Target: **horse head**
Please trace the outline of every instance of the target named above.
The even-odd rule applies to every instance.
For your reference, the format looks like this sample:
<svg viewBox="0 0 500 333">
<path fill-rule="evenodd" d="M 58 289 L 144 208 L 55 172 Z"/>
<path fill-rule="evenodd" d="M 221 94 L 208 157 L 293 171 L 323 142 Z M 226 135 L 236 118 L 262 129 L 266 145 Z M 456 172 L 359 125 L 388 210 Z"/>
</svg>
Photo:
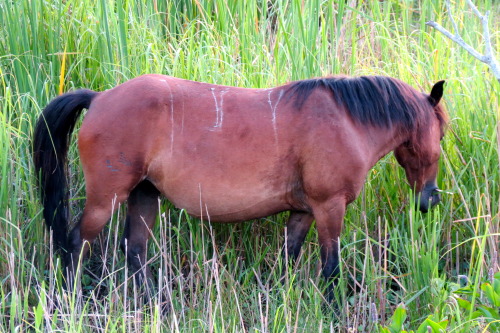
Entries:
<svg viewBox="0 0 500 333">
<path fill-rule="evenodd" d="M 409 183 L 416 193 L 416 202 L 419 203 L 419 209 L 423 212 L 427 212 L 430 207 L 434 206 L 440 202 L 439 190 L 436 184 L 436 179 L 440 155 L 441 151 L 440 146 L 440 142 L 444 135 L 444 128 L 446 124 L 446 114 L 439 103 L 442 97 L 444 81 L 439 81 L 433 87 L 430 94 L 425 97 L 428 104 L 429 114 L 425 122 L 421 123 L 410 133 L 409 138 L 394 150 L 395 157 L 399 163 L 404 169 Z"/>
</svg>

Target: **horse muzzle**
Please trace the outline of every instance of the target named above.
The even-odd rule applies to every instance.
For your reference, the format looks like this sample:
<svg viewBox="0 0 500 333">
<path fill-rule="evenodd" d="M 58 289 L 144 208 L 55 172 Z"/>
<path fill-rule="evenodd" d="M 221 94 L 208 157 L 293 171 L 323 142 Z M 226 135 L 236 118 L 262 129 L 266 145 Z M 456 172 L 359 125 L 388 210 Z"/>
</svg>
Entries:
<svg viewBox="0 0 500 333">
<path fill-rule="evenodd" d="M 419 203 L 419 208 L 421 212 L 426 213 L 429 209 L 429 208 L 434 206 L 438 204 L 441 200 L 440 194 L 439 193 L 440 191 L 436 185 L 432 181 L 431 183 L 427 183 L 423 189 L 417 197 L 416 203 Z M 420 196 L 420 200 L 418 200 L 418 196 Z"/>
</svg>

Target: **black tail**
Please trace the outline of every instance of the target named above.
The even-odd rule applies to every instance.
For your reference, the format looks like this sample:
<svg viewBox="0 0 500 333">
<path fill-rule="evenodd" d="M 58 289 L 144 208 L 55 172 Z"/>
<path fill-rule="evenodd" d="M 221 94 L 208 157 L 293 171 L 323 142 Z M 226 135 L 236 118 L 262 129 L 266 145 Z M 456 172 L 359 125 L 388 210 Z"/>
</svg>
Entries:
<svg viewBox="0 0 500 333">
<path fill-rule="evenodd" d="M 71 134 L 78 118 L 84 108 L 89 108 L 92 100 L 98 93 L 90 90 L 79 90 L 74 92 L 66 93 L 54 99 L 43 111 L 37 122 L 33 137 L 33 144 L 34 162 L 41 190 L 41 195 L 44 208 L 43 214 L 48 228 L 52 231 L 56 249 L 67 250 L 67 226 L 69 217 L 66 166 L 67 153 Z"/>
</svg>

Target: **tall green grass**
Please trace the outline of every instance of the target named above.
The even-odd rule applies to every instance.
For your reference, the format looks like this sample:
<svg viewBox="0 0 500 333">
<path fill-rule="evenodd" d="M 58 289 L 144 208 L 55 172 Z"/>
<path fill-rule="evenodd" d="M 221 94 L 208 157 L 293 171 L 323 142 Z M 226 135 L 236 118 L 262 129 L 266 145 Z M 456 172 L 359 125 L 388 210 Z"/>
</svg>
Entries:
<svg viewBox="0 0 500 333">
<path fill-rule="evenodd" d="M 499 188 L 498 123 L 499 87 L 487 68 L 425 24 L 429 19 L 450 26 L 443 2 L 437 1 L 276 0 L 270 1 L 189 0 L 159 1 L 102 0 L 98 1 L 0 0 L 0 244 L 0 331 L 224 331 L 249 332 L 372 331 L 385 324 L 398 304 L 404 303 L 408 311 L 407 327 L 414 329 L 430 314 L 450 321 L 451 332 L 483 331 L 487 324 L 460 309 L 450 290 L 462 275 L 476 286 L 499 268 Z M 95 246 L 84 274 L 82 295 L 66 295 L 62 290 L 60 261 L 51 254 L 50 237 L 44 228 L 30 152 L 32 127 L 43 107 L 60 92 L 82 87 L 103 91 L 142 73 L 160 73 L 205 82 L 250 87 L 270 87 L 293 80 L 333 74 L 379 74 L 397 77 L 427 92 L 438 79 L 446 79 L 445 102 L 452 122 L 443 143 L 438 186 L 452 193 L 444 196 L 442 204 L 426 215 L 415 212 L 404 174 L 392 157 L 386 157 L 369 173 L 364 191 L 347 211 L 342 239 L 342 276 L 338 290 L 339 319 L 323 312 L 322 285 L 315 229 L 309 233 L 300 259 L 294 268 L 279 259 L 286 214 L 230 226 L 196 220 L 165 202 L 159 202 L 159 221 L 150 244 L 150 264 L 158 278 L 159 294 L 143 305 L 118 249 L 124 211 L 119 211 Z M 463 0 L 453 2 L 453 13 L 466 41 L 481 49 L 481 28 Z M 71 209 L 75 220 L 83 207 L 85 193 L 75 145 L 70 151 Z M 494 45 L 500 46 L 500 7 L 492 0 L 481 0 L 476 3 L 480 11 L 491 10 L 491 29 Z M 284 282 L 279 282 L 281 269 L 286 269 Z"/>
</svg>

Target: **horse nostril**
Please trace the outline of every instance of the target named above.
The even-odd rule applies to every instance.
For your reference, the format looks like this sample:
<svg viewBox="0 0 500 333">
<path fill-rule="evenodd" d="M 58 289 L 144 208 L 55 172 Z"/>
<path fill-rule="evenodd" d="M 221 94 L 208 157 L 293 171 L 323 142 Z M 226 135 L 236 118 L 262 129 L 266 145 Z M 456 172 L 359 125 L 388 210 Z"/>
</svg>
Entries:
<svg viewBox="0 0 500 333">
<path fill-rule="evenodd" d="M 434 185 L 429 185 L 431 186 L 426 186 L 420 194 L 420 203 L 419 208 L 421 212 L 426 213 L 430 208 L 435 206 L 436 205 L 441 201 L 440 192 L 443 192 Z"/>
<path fill-rule="evenodd" d="M 440 192 L 442 192 L 442 190 L 436 188 L 432 190 L 429 199 L 430 202 L 431 200 L 431 206 L 434 206 L 438 204 L 441 200 Z"/>
<path fill-rule="evenodd" d="M 441 198 L 439 194 L 433 194 L 432 197 L 432 204 L 431 202 L 432 206 L 433 206 L 437 205 L 441 200 Z"/>
</svg>

